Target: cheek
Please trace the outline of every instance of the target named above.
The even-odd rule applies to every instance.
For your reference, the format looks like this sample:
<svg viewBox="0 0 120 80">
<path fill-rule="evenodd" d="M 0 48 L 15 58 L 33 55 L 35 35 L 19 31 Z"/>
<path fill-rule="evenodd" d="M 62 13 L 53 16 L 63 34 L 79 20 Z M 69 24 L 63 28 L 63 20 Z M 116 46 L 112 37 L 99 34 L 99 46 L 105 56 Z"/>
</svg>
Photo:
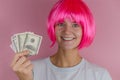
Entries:
<svg viewBox="0 0 120 80">
<path fill-rule="evenodd" d="M 76 35 L 79 37 L 82 37 L 82 31 L 76 31 Z"/>
<path fill-rule="evenodd" d="M 55 29 L 55 32 L 56 36 L 62 34 L 60 33 L 64 30 L 62 29 Z"/>
<path fill-rule="evenodd" d="M 55 32 L 56 41 L 59 42 L 61 34 L 61 30 L 60 29 L 56 29 Z"/>
<path fill-rule="evenodd" d="M 60 32 L 61 31 L 56 30 L 58 31 L 55 31 L 55 35 L 58 36 Z"/>
</svg>

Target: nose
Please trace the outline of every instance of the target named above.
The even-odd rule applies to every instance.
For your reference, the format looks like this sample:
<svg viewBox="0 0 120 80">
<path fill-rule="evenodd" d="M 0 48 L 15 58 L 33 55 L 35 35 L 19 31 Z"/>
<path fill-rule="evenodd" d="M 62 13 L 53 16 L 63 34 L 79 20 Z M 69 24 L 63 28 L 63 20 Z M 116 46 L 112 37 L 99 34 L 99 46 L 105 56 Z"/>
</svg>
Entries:
<svg viewBox="0 0 120 80">
<path fill-rule="evenodd" d="M 64 27 L 64 33 L 68 34 L 72 32 L 72 26 L 68 25 Z"/>
</svg>

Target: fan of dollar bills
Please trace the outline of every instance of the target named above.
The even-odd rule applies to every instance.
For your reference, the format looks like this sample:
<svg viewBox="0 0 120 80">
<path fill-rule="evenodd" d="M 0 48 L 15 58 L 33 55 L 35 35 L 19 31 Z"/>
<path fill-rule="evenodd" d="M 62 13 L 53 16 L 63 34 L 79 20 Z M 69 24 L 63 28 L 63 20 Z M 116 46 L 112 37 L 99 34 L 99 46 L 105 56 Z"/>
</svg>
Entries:
<svg viewBox="0 0 120 80">
<path fill-rule="evenodd" d="M 42 38 L 42 36 L 37 35 L 32 32 L 26 32 L 22 33 L 14 34 L 11 38 L 11 40 L 12 44 L 10 46 L 15 53 L 17 53 L 21 52 L 25 50 L 29 50 L 29 55 L 37 55 L 41 44 Z"/>
</svg>

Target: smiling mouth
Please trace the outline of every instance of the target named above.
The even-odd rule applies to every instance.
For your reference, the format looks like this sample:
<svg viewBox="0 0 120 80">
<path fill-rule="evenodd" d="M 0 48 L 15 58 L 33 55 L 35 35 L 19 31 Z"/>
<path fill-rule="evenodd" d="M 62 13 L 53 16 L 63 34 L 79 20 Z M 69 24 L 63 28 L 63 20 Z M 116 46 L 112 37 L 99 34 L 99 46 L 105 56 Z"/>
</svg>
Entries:
<svg viewBox="0 0 120 80">
<path fill-rule="evenodd" d="M 62 37 L 61 36 L 62 40 L 69 41 L 70 41 L 76 38 L 70 37 Z"/>
</svg>

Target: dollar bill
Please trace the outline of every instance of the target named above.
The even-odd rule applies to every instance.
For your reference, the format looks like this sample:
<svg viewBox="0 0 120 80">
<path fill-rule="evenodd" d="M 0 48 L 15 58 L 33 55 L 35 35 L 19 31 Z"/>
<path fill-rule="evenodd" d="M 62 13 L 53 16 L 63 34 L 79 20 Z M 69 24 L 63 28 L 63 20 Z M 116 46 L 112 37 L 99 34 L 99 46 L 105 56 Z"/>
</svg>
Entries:
<svg viewBox="0 0 120 80">
<path fill-rule="evenodd" d="M 26 37 L 26 33 L 21 33 L 17 35 L 18 37 L 19 43 L 18 41 L 19 47 L 19 48 L 20 53 L 23 49 L 23 45 L 24 47 Z"/>
<path fill-rule="evenodd" d="M 34 55 L 38 54 L 39 49 L 41 44 L 42 38 L 42 36 L 37 35 L 32 32 L 22 32 L 24 33 L 20 33 L 14 34 L 11 38 L 11 40 L 12 44 L 10 46 L 15 53 L 18 53 L 24 50 L 29 50 L 30 54 L 29 52 L 29 55 Z"/>
<path fill-rule="evenodd" d="M 29 50 L 30 54 L 29 52 L 30 55 L 34 55 L 38 54 L 39 48 L 42 40 L 42 36 L 40 36 L 33 34 L 28 34 L 30 33 L 26 34 L 26 38 L 25 43 L 23 47 L 24 50 Z"/>
<path fill-rule="evenodd" d="M 19 44 L 19 50 L 20 52 L 23 51 L 23 47 L 25 43 L 26 37 L 27 39 L 27 34 L 35 34 L 32 32 L 23 32 L 25 33 L 20 33 L 16 36 L 18 36 Z"/>
<path fill-rule="evenodd" d="M 11 44 L 10 46 L 15 53 L 17 53 L 16 49 L 14 44 Z"/>
<path fill-rule="evenodd" d="M 14 35 L 11 37 L 12 45 L 16 50 L 16 52 L 19 52 L 19 43 L 18 36 Z"/>
</svg>

